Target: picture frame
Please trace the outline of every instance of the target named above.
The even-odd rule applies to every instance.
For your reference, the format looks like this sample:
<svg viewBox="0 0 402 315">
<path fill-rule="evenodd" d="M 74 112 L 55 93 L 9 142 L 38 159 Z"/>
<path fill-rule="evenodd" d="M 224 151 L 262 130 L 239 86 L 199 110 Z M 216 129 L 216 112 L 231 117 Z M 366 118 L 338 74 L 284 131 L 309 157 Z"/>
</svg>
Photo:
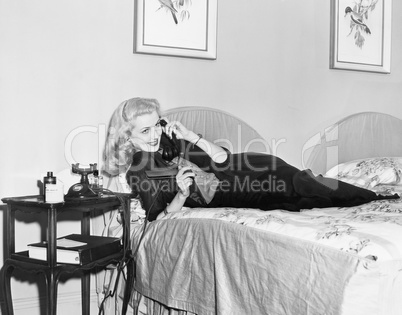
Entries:
<svg viewBox="0 0 402 315">
<path fill-rule="evenodd" d="M 330 50 L 330 69 L 337 69 L 386 73 L 391 73 L 391 29 L 392 7 L 392 0 L 331 0 L 331 25 L 330 29 L 331 33 Z"/>
<path fill-rule="evenodd" d="M 217 57 L 217 12 L 218 0 L 138 0 L 136 1 L 135 39 L 134 38 L 135 45 L 134 52 L 137 53 L 194 58 L 209 59 L 215 60 Z"/>
</svg>

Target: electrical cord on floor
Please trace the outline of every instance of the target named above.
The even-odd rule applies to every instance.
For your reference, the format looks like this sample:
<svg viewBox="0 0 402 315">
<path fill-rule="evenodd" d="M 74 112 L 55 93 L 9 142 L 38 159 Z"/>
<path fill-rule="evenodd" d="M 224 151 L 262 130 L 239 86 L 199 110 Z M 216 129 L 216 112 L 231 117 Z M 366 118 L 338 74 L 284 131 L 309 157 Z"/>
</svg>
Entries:
<svg viewBox="0 0 402 315">
<path fill-rule="evenodd" d="M 134 276 L 133 280 L 135 283 L 136 277 L 136 263 L 137 255 L 140 245 L 144 238 L 147 225 L 150 213 L 161 191 L 161 185 L 159 181 L 155 198 L 151 204 L 145 218 L 143 227 L 140 238 L 136 247 L 132 254 L 126 259 L 126 252 L 131 249 L 124 248 L 123 254 L 124 252 L 123 258 L 117 265 L 116 269 L 118 273 L 115 280 L 113 290 L 108 290 L 108 293 L 104 297 L 99 307 L 98 315 L 104 314 L 104 304 L 108 298 L 113 297 L 116 293 L 118 286 L 121 274 L 122 274 L 125 281 L 129 280 L 125 276 L 124 269 L 131 259 L 134 261 L 134 268 L 133 272 Z M 123 206 L 124 211 L 125 210 L 126 204 L 123 197 L 116 195 L 113 191 L 106 189 L 101 189 L 101 192 L 105 192 L 113 195 L 119 198 L 120 202 Z M 138 315 L 138 307 L 134 307 L 134 314 Z"/>
<path fill-rule="evenodd" d="M 131 249 L 127 248 L 128 244 L 124 244 L 123 250 L 123 254 L 122 259 L 118 262 L 116 267 L 117 273 L 115 284 L 113 290 L 108 290 L 108 293 L 104 297 L 99 307 L 98 315 L 104 314 L 104 304 L 109 297 L 113 297 L 117 290 L 117 286 L 119 282 L 122 273 L 124 278 L 124 269 L 127 263 L 126 258 L 127 260 L 127 252 Z M 117 197 L 119 200 L 122 208 L 121 212 L 126 213 L 128 212 L 127 206 L 126 199 L 120 195 L 108 189 L 102 188 L 96 190 L 99 196 L 106 195 L 111 195 Z M 125 221 L 122 222 L 125 223 Z M 131 257 L 128 258 L 131 259 Z"/>
<path fill-rule="evenodd" d="M 132 258 L 134 262 L 134 266 L 133 264 L 134 270 L 133 272 L 134 276 L 133 281 L 135 284 L 136 278 L 136 273 L 137 263 L 136 265 L 137 259 L 137 254 L 140 246 L 144 238 L 148 221 L 149 215 L 161 191 L 161 184 L 162 183 L 158 182 L 158 186 L 155 198 L 154 199 L 150 206 L 145 219 L 144 224 L 140 238 L 136 247 L 132 255 Z M 134 308 L 134 315 L 138 315 L 139 309 L 138 305 L 137 304 Z M 140 300 L 142 295 L 138 292 L 139 296 L 138 302 Z"/>
</svg>

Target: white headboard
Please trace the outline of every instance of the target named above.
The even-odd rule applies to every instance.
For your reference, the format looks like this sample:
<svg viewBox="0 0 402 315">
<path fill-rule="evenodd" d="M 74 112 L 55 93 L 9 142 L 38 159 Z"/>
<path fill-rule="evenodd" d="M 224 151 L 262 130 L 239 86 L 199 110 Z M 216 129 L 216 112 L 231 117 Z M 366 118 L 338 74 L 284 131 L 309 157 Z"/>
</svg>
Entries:
<svg viewBox="0 0 402 315">
<path fill-rule="evenodd" d="M 311 169 L 316 174 L 323 174 L 328 170 L 337 164 L 358 159 L 374 157 L 402 157 L 402 120 L 387 114 L 375 112 L 362 112 L 347 117 L 334 124 L 325 130 L 320 140 L 320 143 L 315 146 L 306 163 L 306 167 Z"/>
<path fill-rule="evenodd" d="M 175 120 L 180 121 L 183 125 L 197 133 L 202 134 L 205 139 L 227 148 L 233 153 L 240 152 L 257 152 L 270 153 L 271 151 L 269 144 L 256 130 L 247 123 L 240 119 L 230 114 L 220 110 L 206 107 L 181 107 L 171 109 L 165 112 L 163 116 L 167 117 L 170 121 Z"/>
</svg>

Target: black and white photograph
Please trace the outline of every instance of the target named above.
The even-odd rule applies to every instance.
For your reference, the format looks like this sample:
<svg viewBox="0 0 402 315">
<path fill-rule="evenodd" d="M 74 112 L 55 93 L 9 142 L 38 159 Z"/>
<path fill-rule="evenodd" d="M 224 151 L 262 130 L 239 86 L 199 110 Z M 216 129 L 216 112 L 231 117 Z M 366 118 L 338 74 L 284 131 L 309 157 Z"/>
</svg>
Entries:
<svg viewBox="0 0 402 315">
<path fill-rule="evenodd" d="M 60 0 L 0 0 L 0 231 L 0 315 L 392 315 L 402 315 L 402 18 L 402 1 L 390 0 Z"/>
</svg>

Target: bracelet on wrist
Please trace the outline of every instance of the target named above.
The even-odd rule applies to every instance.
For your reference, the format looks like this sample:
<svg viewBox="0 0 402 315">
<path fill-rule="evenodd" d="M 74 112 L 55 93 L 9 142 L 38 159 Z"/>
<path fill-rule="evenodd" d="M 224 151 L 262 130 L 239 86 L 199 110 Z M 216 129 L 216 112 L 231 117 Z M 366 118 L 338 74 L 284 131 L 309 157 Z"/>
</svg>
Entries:
<svg viewBox="0 0 402 315">
<path fill-rule="evenodd" d="M 193 143 L 193 149 L 196 144 L 197 146 L 197 144 L 200 140 L 202 138 L 202 134 L 196 134 L 198 135 L 198 139 Z"/>
</svg>

